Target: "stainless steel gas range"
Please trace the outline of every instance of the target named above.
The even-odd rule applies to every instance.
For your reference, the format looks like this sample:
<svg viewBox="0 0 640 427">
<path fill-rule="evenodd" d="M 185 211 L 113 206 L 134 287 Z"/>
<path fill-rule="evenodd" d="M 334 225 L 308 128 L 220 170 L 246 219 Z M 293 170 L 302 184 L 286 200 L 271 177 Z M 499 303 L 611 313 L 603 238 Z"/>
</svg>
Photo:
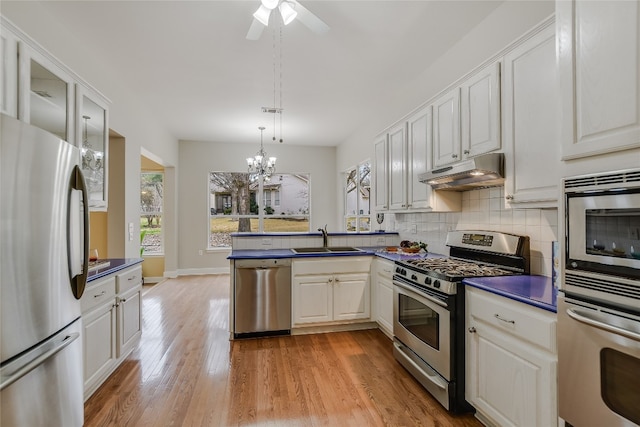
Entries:
<svg viewBox="0 0 640 427">
<path fill-rule="evenodd" d="M 450 247 L 449 257 L 430 254 L 426 257 L 396 261 L 393 279 L 394 289 L 394 357 L 447 409 L 456 413 L 469 411 L 473 408 L 464 399 L 464 293 L 460 282 L 465 278 L 472 277 L 529 274 L 529 237 L 489 231 L 457 231 L 448 232 L 446 245 Z"/>
</svg>

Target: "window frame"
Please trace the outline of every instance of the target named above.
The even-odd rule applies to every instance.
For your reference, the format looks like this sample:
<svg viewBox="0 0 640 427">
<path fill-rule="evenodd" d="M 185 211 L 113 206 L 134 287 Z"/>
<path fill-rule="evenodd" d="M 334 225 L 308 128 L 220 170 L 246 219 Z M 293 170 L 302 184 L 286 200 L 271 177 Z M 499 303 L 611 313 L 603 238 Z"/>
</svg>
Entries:
<svg viewBox="0 0 640 427">
<path fill-rule="evenodd" d="M 345 232 L 350 233 L 370 232 L 372 224 L 371 217 L 371 200 L 370 196 L 371 192 L 371 159 L 365 159 L 356 165 L 345 170 L 341 175 L 342 179 L 343 201 L 344 205 L 343 212 L 343 218 L 342 227 Z M 368 203 L 368 209 L 364 209 L 360 204 L 361 182 L 360 174 L 362 169 L 366 165 L 368 165 L 369 185 L 368 190 L 369 196 L 367 197 Z M 355 183 L 355 191 L 357 195 L 356 200 L 356 207 L 355 212 L 348 212 L 349 205 L 348 200 L 349 189 L 347 179 L 355 171 L 356 176 Z M 354 222 L 354 229 L 350 230 L 349 223 Z"/>
<path fill-rule="evenodd" d="M 208 214 L 207 249 L 209 251 L 228 249 L 233 245 L 230 241 L 228 246 L 212 246 L 211 220 L 215 217 L 221 214 L 216 210 L 216 214 L 212 215 L 212 208 L 215 208 L 216 198 L 211 186 L 211 175 L 215 173 L 233 173 L 246 174 L 250 180 L 250 184 L 255 182 L 259 186 L 253 191 L 250 190 L 249 199 L 254 201 L 257 208 L 257 214 L 240 215 L 231 213 L 223 216 L 232 219 L 236 219 L 247 218 L 257 220 L 258 224 L 257 230 L 252 230 L 245 233 L 252 234 L 265 234 L 265 224 L 268 220 L 281 218 L 286 219 L 302 219 L 307 221 L 307 230 L 303 231 L 270 231 L 270 233 L 289 234 L 293 234 L 311 231 L 311 173 L 296 173 L 278 172 L 274 174 L 275 177 L 292 176 L 303 176 L 306 182 L 307 203 L 305 209 L 307 213 L 275 213 L 269 214 L 264 211 L 267 206 L 272 209 L 281 207 L 281 187 L 264 189 L 267 184 L 262 177 L 257 177 L 251 178 L 251 174 L 244 172 L 210 171 L 208 174 L 208 184 L 207 189 L 208 195 L 207 210 Z M 274 204 L 274 195 L 276 194 L 278 204 Z M 264 196 L 269 195 L 269 205 Z M 237 232 L 237 230 L 229 233 L 230 235 Z M 263 204 L 258 204 L 261 200 Z M 278 182 L 282 182 L 281 178 Z"/>
<path fill-rule="evenodd" d="M 141 257 L 165 256 L 164 245 L 164 226 L 163 222 L 164 216 L 164 191 L 165 175 L 164 171 L 154 170 L 142 170 L 140 174 L 140 182 L 142 186 L 143 175 L 159 175 L 163 178 L 161 180 L 163 193 L 161 197 L 160 210 L 148 211 L 143 211 L 142 204 L 142 200 L 140 203 L 140 222 L 143 216 L 152 215 L 159 218 L 160 240 L 160 250 L 152 252 L 147 252 L 147 248 L 143 244 L 143 238 L 140 242 L 141 252 Z M 141 227 L 140 233 L 142 236 L 142 225 Z M 142 188 L 141 193 L 142 195 Z"/>
</svg>

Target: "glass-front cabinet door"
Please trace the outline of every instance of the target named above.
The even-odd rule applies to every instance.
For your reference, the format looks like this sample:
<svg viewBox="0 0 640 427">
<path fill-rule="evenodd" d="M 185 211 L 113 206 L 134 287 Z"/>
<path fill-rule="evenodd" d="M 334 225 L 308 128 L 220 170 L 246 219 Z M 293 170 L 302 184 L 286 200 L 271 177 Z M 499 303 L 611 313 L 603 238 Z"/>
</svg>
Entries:
<svg viewBox="0 0 640 427">
<path fill-rule="evenodd" d="M 74 103 L 73 95 L 73 78 L 70 74 L 45 55 L 24 43 L 19 43 L 19 76 L 18 80 L 19 90 L 18 115 L 19 119 L 45 130 L 57 136 L 66 141 L 73 142 L 73 136 L 72 115 Z"/>
<path fill-rule="evenodd" d="M 89 197 L 89 205 L 92 210 L 106 210 L 108 198 L 108 110 L 109 102 L 98 92 L 82 85 L 76 84 L 76 142 L 81 151 L 82 160 L 81 165 L 88 189 Z"/>
</svg>

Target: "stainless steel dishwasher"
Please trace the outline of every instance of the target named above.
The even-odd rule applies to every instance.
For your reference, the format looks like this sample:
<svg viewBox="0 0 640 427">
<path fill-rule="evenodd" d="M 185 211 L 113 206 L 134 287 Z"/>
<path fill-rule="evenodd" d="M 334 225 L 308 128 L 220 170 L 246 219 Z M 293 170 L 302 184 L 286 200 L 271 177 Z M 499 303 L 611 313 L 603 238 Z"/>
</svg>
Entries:
<svg viewBox="0 0 640 427">
<path fill-rule="evenodd" d="M 291 328 L 291 259 L 249 259 L 235 260 L 234 307 L 234 337 L 239 338 L 276 335 L 289 335 Z"/>
</svg>

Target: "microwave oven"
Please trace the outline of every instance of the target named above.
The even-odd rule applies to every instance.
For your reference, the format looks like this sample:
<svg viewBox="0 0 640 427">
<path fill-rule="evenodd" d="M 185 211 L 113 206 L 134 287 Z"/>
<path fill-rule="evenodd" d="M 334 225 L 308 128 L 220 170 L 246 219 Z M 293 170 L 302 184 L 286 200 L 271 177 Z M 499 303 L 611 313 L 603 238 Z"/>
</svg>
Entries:
<svg viewBox="0 0 640 427">
<path fill-rule="evenodd" d="M 637 308 L 640 303 L 640 169 L 604 173 L 567 178 L 563 180 L 565 200 L 565 271 L 563 288 L 567 293 L 612 303 L 618 305 Z"/>
</svg>

